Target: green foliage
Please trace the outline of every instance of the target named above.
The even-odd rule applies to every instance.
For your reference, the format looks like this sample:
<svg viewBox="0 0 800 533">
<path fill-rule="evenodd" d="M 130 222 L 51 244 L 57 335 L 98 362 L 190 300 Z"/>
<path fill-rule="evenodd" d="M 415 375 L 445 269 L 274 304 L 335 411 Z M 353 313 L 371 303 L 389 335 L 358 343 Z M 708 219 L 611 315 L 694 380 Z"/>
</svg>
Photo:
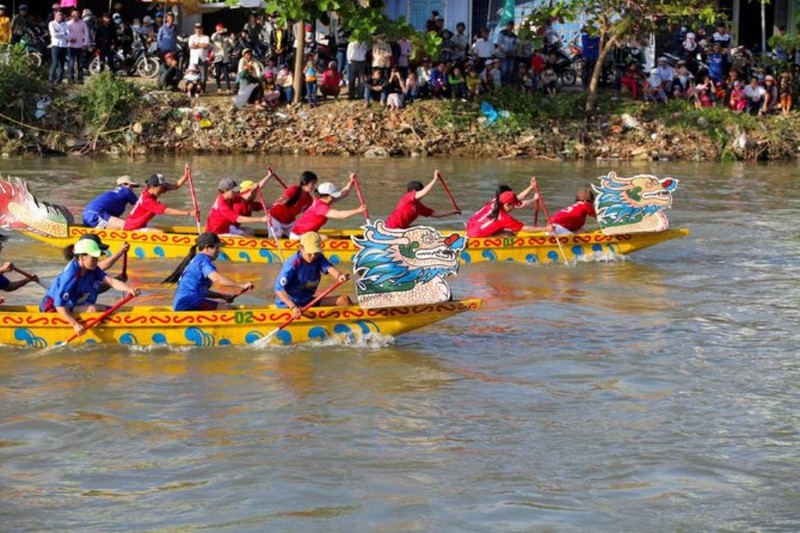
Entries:
<svg viewBox="0 0 800 533">
<path fill-rule="evenodd" d="M 44 70 L 33 65 L 28 55 L 21 46 L 17 45 L 0 54 L 0 113 L 20 119 L 20 110 L 24 112 L 35 110 L 35 103 L 41 95 L 48 93 L 48 87 L 43 76 Z"/>
<path fill-rule="evenodd" d="M 81 99 L 84 121 L 93 133 L 98 133 L 105 130 L 119 127 L 127 123 L 130 111 L 140 102 L 140 95 L 136 87 L 131 83 L 125 80 L 116 78 L 110 71 L 106 70 L 98 75 L 91 77 L 85 86 Z"/>
</svg>

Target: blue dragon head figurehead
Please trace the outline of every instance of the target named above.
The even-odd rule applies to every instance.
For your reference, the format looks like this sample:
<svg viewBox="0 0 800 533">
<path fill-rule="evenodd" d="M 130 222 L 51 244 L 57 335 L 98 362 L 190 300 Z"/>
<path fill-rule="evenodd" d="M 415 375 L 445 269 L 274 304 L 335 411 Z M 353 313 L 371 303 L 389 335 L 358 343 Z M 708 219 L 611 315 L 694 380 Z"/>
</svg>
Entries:
<svg viewBox="0 0 800 533">
<path fill-rule="evenodd" d="M 466 245 L 466 241 L 462 236 L 455 234 L 445 237 L 436 229 L 423 226 L 400 230 L 386 228 L 383 221 L 379 220 L 373 225 L 364 226 L 364 237 L 353 237 L 353 241 L 360 249 L 354 259 L 354 270 L 359 304 L 363 307 L 384 307 L 398 305 L 413 305 L 450 300 L 450 290 L 443 278 L 458 273 L 460 256 Z"/>
<path fill-rule="evenodd" d="M 612 171 L 599 178 L 600 184 L 591 186 L 597 195 L 595 199 L 595 209 L 598 221 L 603 233 L 608 235 L 639 232 L 665 231 L 670 225 L 663 210 L 672 206 L 672 192 L 677 189 L 678 180 L 673 178 L 664 178 L 660 179 L 653 175 L 641 174 L 626 178 L 618 176 Z"/>
</svg>

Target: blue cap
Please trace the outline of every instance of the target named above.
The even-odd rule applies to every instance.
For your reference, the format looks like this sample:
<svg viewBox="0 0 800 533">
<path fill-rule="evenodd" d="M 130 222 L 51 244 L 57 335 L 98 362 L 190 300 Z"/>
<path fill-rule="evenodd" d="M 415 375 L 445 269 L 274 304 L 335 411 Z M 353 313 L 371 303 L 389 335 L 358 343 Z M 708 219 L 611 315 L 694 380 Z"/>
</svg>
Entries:
<svg viewBox="0 0 800 533">
<path fill-rule="evenodd" d="M 155 17 L 157 18 L 158 17 L 163 17 L 163 13 L 159 11 L 155 13 Z"/>
</svg>

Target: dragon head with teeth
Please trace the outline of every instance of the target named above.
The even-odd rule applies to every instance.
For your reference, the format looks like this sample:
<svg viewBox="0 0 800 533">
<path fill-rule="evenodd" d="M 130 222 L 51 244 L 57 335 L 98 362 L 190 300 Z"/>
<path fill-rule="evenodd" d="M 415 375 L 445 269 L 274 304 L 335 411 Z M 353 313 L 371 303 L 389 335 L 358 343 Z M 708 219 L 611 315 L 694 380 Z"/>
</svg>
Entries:
<svg viewBox="0 0 800 533">
<path fill-rule="evenodd" d="M 653 175 L 641 174 L 626 178 L 617 175 L 612 171 L 599 178 L 600 184 L 592 186 L 597 195 L 595 201 L 595 208 L 598 222 L 604 234 L 615 234 L 666 230 L 670 225 L 663 210 L 672 206 L 672 194 L 677 188 L 678 180 L 671 178 L 660 179 Z"/>
</svg>

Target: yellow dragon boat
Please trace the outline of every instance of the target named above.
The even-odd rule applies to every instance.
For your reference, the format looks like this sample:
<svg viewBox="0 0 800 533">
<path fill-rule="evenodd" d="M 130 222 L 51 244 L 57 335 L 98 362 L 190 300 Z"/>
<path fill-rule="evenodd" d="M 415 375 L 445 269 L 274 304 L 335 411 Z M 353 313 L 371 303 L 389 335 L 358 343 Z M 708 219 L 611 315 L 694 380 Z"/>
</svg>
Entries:
<svg viewBox="0 0 800 533">
<path fill-rule="evenodd" d="M 558 263 L 595 256 L 624 255 L 676 238 L 689 235 L 689 229 L 668 229 L 668 221 L 662 211 L 671 205 L 672 195 L 678 181 L 670 178 L 660 180 L 651 175 L 638 175 L 631 178 L 621 178 L 609 172 L 594 189 L 598 194 L 595 205 L 601 229 L 597 231 L 554 236 L 543 233 L 521 233 L 513 236 L 470 238 L 459 256 L 464 263 L 491 262 Z M 37 200 L 29 191 L 26 183 L 18 178 L 0 179 L 0 225 L 20 232 L 44 243 L 61 248 L 74 243 L 83 233 L 94 232 L 114 251 L 125 242 L 130 244 L 132 256 L 140 259 L 185 257 L 197 236 L 197 228 L 184 226 L 163 227 L 164 232 L 146 231 L 99 230 L 72 223 L 72 215 L 62 206 Z M 266 263 L 280 263 L 299 249 L 299 241 L 270 238 L 265 229 L 252 236 L 221 236 L 224 247 L 219 259 L 235 262 Z M 374 229 L 385 240 L 392 240 L 397 233 L 376 221 L 374 225 L 355 230 L 324 230 L 320 232 L 328 237 L 323 244 L 324 255 L 334 264 L 351 263 L 359 248 L 351 238 L 363 236 L 365 228 Z M 463 232 L 451 232 L 463 238 Z"/>
<path fill-rule="evenodd" d="M 272 306 L 266 307 L 241 306 L 228 311 L 176 312 L 165 306 L 138 306 L 121 308 L 98 325 L 88 330 L 75 344 L 114 344 L 142 346 L 160 345 L 209 347 L 253 344 L 268 336 L 291 317 L 291 311 Z M 466 299 L 431 304 L 365 309 L 359 306 L 335 307 L 316 307 L 308 309 L 302 318 L 297 319 L 262 342 L 283 345 L 338 338 L 345 342 L 365 338 L 370 335 L 395 336 L 435 323 L 465 311 L 477 310 L 482 302 L 478 299 Z M 71 338 L 74 332 L 70 324 L 57 313 L 42 313 L 34 306 L 3 306 L 0 315 L 0 344 L 7 345 L 43 348 L 59 345 Z M 86 323 L 99 317 L 102 313 L 83 313 L 78 317 Z"/>
</svg>

